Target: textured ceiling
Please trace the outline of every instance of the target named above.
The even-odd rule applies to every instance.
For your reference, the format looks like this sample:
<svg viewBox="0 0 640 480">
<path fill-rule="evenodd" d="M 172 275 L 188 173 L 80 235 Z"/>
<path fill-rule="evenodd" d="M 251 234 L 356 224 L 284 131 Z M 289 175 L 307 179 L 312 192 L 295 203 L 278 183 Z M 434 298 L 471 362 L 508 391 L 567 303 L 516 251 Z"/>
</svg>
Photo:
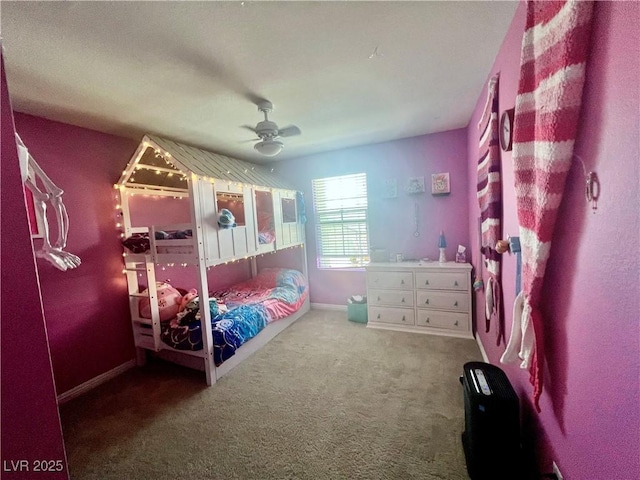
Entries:
<svg viewBox="0 0 640 480">
<path fill-rule="evenodd" d="M 458 128 L 466 126 L 516 8 L 518 2 L 477 1 L 461 2 L 14 2 L 1 1 L 0 13 L 5 61 L 14 110 L 140 140 L 143 133 L 153 133 L 249 161 L 263 162 Z M 255 125 L 262 118 L 254 103 L 261 97 L 272 101 L 275 108 L 269 118 L 282 127 L 295 123 L 303 135 L 284 139 L 285 150 L 275 159 L 262 158 L 253 148 L 253 134 L 240 125 Z"/>
</svg>

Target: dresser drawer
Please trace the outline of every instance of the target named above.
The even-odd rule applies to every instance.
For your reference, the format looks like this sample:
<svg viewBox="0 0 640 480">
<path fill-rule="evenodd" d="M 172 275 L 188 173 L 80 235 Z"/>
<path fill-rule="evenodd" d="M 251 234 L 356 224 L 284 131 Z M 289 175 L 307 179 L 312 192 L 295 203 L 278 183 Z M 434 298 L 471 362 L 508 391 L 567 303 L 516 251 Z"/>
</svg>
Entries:
<svg viewBox="0 0 640 480">
<path fill-rule="evenodd" d="M 467 273 L 449 272 L 416 272 L 416 288 L 421 289 L 451 290 L 468 291 L 469 287 L 469 276 Z"/>
<path fill-rule="evenodd" d="M 414 304 L 414 294 L 412 290 L 387 290 L 369 289 L 368 294 L 368 303 L 372 305 L 389 305 L 403 307 L 412 307 Z"/>
<path fill-rule="evenodd" d="M 416 307 L 421 308 L 440 309 L 450 311 L 468 313 L 469 311 L 469 298 L 468 293 L 447 292 L 424 290 L 417 290 L 416 295 Z"/>
<path fill-rule="evenodd" d="M 420 309 L 417 314 L 416 325 L 426 327 L 438 328 L 462 331 L 469 331 L 469 315 L 467 314 L 445 312 L 432 310 Z"/>
<path fill-rule="evenodd" d="M 395 272 L 373 271 L 367 271 L 367 284 L 368 288 L 372 288 L 385 289 L 389 288 L 400 289 L 413 289 L 413 272 Z"/>
<path fill-rule="evenodd" d="M 374 306 L 369 306 L 369 312 L 368 316 L 369 322 L 378 322 L 402 325 L 415 325 L 415 317 L 413 309 L 393 308 L 378 307 Z"/>
</svg>

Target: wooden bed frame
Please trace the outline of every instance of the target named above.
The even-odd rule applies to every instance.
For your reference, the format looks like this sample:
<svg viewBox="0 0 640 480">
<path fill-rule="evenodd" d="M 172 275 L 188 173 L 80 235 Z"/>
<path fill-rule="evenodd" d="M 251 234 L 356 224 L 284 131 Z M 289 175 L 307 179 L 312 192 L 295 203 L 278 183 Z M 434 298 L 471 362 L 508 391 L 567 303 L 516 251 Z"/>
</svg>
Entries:
<svg viewBox="0 0 640 480">
<path fill-rule="evenodd" d="M 304 233 L 304 226 L 297 211 L 298 193 L 262 167 L 157 137 L 145 136 L 115 186 L 118 193 L 122 219 L 122 238 L 138 233 L 149 234 L 150 250 L 143 254 L 123 253 L 138 366 L 144 364 L 149 350 L 159 357 L 189 367 L 205 371 L 207 384 L 211 385 L 255 352 L 308 311 L 310 306 L 308 297 L 300 309 L 290 316 L 270 323 L 258 335 L 236 350 L 235 355 L 216 368 L 213 358 L 213 342 L 210 309 L 201 309 L 201 322 L 209 327 L 202 329 L 203 350 L 197 351 L 175 350 L 162 342 L 155 269 L 157 265 L 189 265 L 197 267 L 197 287 L 201 306 L 209 303 L 207 270 L 215 266 L 244 259 L 250 260 L 252 277 L 258 274 L 256 256 L 293 248 L 300 251 L 299 270 L 308 278 Z M 157 197 L 189 199 L 191 223 L 172 224 L 132 225 L 131 198 L 140 194 Z M 258 238 L 256 192 L 272 194 L 272 202 L 268 210 L 274 215 L 275 242 L 271 245 L 260 244 Z M 230 229 L 220 228 L 217 221 L 219 211 L 226 207 L 225 196 L 241 198 L 236 216 L 243 218 L 242 224 Z M 192 237 L 178 239 L 156 239 L 156 231 L 176 231 L 191 230 Z M 140 318 L 138 311 L 139 298 L 149 296 L 152 319 Z M 147 288 L 145 293 L 141 293 L 141 275 Z M 293 207 L 295 213 L 293 221 L 290 214 Z"/>
</svg>

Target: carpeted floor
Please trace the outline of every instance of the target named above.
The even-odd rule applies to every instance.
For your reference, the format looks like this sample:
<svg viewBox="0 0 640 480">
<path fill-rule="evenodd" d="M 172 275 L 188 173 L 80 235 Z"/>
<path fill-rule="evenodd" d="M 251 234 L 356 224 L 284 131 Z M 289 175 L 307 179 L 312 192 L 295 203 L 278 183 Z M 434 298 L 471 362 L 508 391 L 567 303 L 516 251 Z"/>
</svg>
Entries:
<svg viewBox="0 0 640 480">
<path fill-rule="evenodd" d="M 192 479 L 310 479 L 314 480 L 335 479 L 467 479 L 460 437 L 463 426 L 462 390 L 458 378 L 465 362 L 482 359 L 475 341 L 370 329 L 347 321 L 345 312 L 311 311 L 212 387 L 207 389 L 203 374 L 160 361 L 132 370 L 78 398 L 60 406 L 71 479 Z"/>
</svg>

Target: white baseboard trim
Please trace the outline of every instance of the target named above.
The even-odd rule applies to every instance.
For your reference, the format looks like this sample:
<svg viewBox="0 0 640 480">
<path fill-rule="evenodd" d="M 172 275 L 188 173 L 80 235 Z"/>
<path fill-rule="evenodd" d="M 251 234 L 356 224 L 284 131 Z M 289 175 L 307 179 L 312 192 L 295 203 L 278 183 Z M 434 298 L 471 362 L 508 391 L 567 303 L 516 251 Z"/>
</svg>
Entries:
<svg viewBox="0 0 640 480">
<path fill-rule="evenodd" d="M 326 304 L 322 303 L 311 303 L 311 309 L 314 310 L 321 310 L 338 311 L 342 311 L 346 312 L 347 310 L 347 306 L 345 305 Z"/>
<path fill-rule="evenodd" d="M 57 396 L 58 405 L 64 403 L 85 393 L 101 384 L 102 384 L 114 378 L 128 370 L 136 366 L 136 360 L 133 359 L 120 365 L 79 385 Z"/>
<path fill-rule="evenodd" d="M 479 335 L 476 332 L 476 340 L 481 353 L 483 359 L 485 363 L 490 363 L 482 342 Z"/>
</svg>

